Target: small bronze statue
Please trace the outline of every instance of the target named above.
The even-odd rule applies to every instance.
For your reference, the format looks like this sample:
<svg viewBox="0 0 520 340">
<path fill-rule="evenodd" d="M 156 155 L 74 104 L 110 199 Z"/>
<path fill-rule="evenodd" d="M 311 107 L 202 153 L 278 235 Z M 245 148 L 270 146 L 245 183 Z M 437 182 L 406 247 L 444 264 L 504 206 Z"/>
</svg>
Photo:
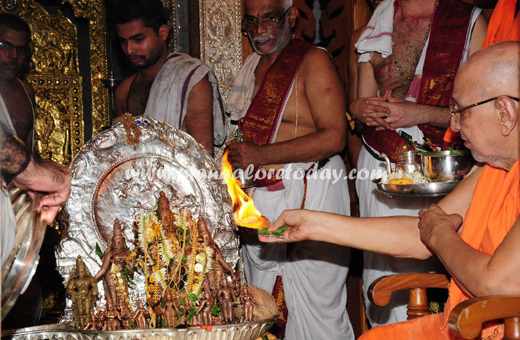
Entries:
<svg viewBox="0 0 520 340">
<path fill-rule="evenodd" d="M 197 315 L 201 316 L 200 317 L 199 319 L 203 325 L 212 325 L 212 314 L 211 310 L 212 306 L 212 299 L 210 294 L 208 290 L 204 289 L 203 293 L 203 297 L 200 301 L 199 309 L 197 311 Z"/>
<path fill-rule="evenodd" d="M 228 286 L 227 278 L 226 280 L 225 276 L 221 281 L 221 286 L 217 293 L 217 297 L 220 304 L 221 311 L 223 316 L 223 323 L 233 323 L 233 304 L 236 300 L 234 289 Z"/>
<path fill-rule="evenodd" d="M 163 316 L 165 323 L 165 327 L 168 328 L 172 328 L 176 326 L 177 320 L 177 315 L 178 311 L 177 306 L 176 306 L 170 289 L 168 287 L 165 291 L 164 300 L 165 298 L 165 303 L 163 308 L 164 312 L 163 311 Z"/>
<path fill-rule="evenodd" d="M 97 282 L 91 274 L 80 256 L 78 256 L 75 267 L 73 269 L 66 285 L 66 293 L 71 298 L 74 317 L 74 320 L 78 328 L 84 328 L 90 320 L 90 313 L 93 312 L 98 296 Z"/>
<path fill-rule="evenodd" d="M 258 303 L 250 293 L 249 293 L 247 285 L 244 285 L 240 294 L 240 298 L 242 302 L 244 310 L 244 317 L 246 321 L 253 321 L 254 317 L 253 309 L 254 311 L 254 309 L 253 305 L 258 306 Z"/>
<path fill-rule="evenodd" d="M 134 329 L 133 324 L 134 322 L 132 312 L 127 304 L 123 303 L 120 308 L 122 319 L 123 328 L 126 329 Z"/>
<path fill-rule="evenodd" d="M 137 328 L 140 329 L 146 329 L 147 327 L 147 322 L 146 318 L 149 314 L 148 310 L 147 309 L 143 307 L 143 304 L 141 300 L 137 300 L 137 308 L 133 316 L 133 321 L 137 324 Z"/>
<path fill-rule="evenodd" d="M 119 220 L 117 218 L 114 224 L 112 241 L 103 255 L 102 261 L 102 265 L 95 277 L 96 281 L 103 277 L 105 286 L 108 290 L 106 297 L 111 299 L 116 304 L 120 304 L 116 291 L 116 286 L 110 270 L 112 264 L 114 264 L 118 269 L 120 273 L 123 273 L 127 259 L 131 253 L 131 250 L 127 247 Z M 133 264 L 130 264 L 129 269 L 130 274 L 132 274 L 132 270 Z M 124 283 L 126 291 L 128 291 L 127 285 L 125 279 Z"/>
<path fill-rule="evenodd" d="M 158 200 L 158 212 L 161 222 L 162 227 L 166 231 L 167 235 L 171 235 L 175 234 L 175 230 L 173 220 L 173 215 L 169 207 L 169 202 L 164 192 L 160 191 L 160 196 Z"/>
<path fill-rule="evenodd" d="M 113 301 L 109 298 L 107 298 L 107 309 L 105 313 L 105 323 L 103 329 L 104 330 L 108 330 L 108 331 L 121 329 L 120 322 L 122 318 L 121 314 L 115 309 Z"/>
</svg>

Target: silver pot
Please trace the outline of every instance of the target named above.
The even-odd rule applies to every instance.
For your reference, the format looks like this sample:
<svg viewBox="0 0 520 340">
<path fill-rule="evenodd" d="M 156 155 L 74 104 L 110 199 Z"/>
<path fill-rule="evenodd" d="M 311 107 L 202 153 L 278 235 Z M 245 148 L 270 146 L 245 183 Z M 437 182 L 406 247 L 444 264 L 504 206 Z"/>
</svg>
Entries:
<svg viewBox="0 0 520 340">
<path fill-rule="evenodd" d="M 443 182 L 460 181 L 471 169 L 473 161 L 469 153 L 452 154 L 449 150 L 447 151 L 421 154 L 422 162 L 422 169 L 425 177 L 432 182 Z"/>
<path fill-rule="evenodd" d="M 421 161 L 421 157 L 417 151 L 408 151 L 406 152 L 401 152 L 397 153 L 399 159 L 397 163 L 395 163 L 393 171 L 392 170 L 391 162 L 389 158 L 386 154 L 382 153 L 380 156 L 385 160 L 388 176 L 393 172 L 412 173 L 415 171 L 422 172 Z"/>
<path fill-rule="evenodd" d="M 405 152 L 398 152 L 399 161 L 395 165 L 394 171 L 397 172 L 408 173 L 412 173 L 415 171 L 421 172 L 422 168 L 421 167 L 421 157 L 417 151 L 409 151 Z"/>
</svg>

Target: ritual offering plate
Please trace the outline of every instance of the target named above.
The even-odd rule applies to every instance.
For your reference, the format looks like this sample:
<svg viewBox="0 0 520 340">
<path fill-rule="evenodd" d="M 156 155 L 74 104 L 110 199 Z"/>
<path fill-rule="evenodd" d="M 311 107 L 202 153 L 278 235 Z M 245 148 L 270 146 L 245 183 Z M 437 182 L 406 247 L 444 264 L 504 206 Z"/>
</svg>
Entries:
<svg viewBox="0 0 520 340">
<path fill-rule="evenodd" d="M 391 197 L 402 196 L 429 197 L 438 197 L 448 195 L 461 181 L 443 182 L 430 182 L 414 184 L 393 184 L 383 183 L 381 178 L 373 181 L 377 186 L 377 189 L 381 192 Z"/>
<path fill-rule="evenodd" d="M 377 189 L 381 192 L 391 197 L 400 196 L 431 197 L 445 196 L 451 192 L 462 180 L 467 173 L 471 170 L 472 164 L 471 156 L 467 152 L 455 150 L 447 150 L 436 152 L 426 152 L 410 151 L 398 153 L 399 161 L 395 165 L 393 172 L 391 162 L 387 155 L 381 154 L 385 161 L 387 170 L 383 177 L 372 181 L 377 185 Z"/>
</svg>

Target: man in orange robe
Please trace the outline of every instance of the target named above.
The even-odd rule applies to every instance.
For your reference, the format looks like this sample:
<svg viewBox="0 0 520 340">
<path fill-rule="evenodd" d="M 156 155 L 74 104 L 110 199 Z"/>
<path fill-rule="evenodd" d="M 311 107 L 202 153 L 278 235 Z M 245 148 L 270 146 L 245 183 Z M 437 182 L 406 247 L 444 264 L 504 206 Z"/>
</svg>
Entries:
<svg viewBox="0 0 520 340">
<path fill-rule="evenodd" d="M 460 302 L 474 296 L 520 294 L 520 175 L 519 146 L 520 138 L 518 109 L 520 44 L 516 42 L 504 42 L 496 44 L 474 54 L 460 70 L 456 77 L 453 95 L 452 128 L 460 132 L 466 146 L 477 161 L 484 163 L 465 178 L 457 188 L 436 205 L 432 205 L 427 211 L 421 211 L 418 217 L 355 218 L 318 212 L 299 210 L 285 211 L 274 223 L 270 230 L 275 230 L 285 224 L 290 226 L 283 234 L 283 238 L 260 236 L 260 240 L 266 242 L 293 242 L 305 239 L 329 242 L 399 257 L 425 259 L 436 254 L 451 274 L 450 297 L 444 313 L 382 327 L 376 327 L 363 336 L 362 340 L 381 339 L 458 339 L 447 325 L 447 319 L 452 308 Z M 498 335 L 493 339 L 502 339 L 504 330 L 494 325 L 487 325 L 480 336 L 485 338 L 498 330 Z"/>
</svg>

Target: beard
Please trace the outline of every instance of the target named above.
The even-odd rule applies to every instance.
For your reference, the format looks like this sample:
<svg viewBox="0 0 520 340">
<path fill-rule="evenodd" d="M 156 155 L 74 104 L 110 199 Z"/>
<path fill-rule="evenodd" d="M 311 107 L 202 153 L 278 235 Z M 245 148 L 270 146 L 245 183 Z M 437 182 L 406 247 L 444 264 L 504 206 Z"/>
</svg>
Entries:
<svg viewBox="0 0 520 340">
<path fill-rule="evenodd" d="M 9 81 L 15 78 L 21 73 L 24 66 L 23 64 L 20 64 L 16 61 L 8 61 L 6 62 L 0 62 L 0 80 L 7 81 Z"/>
<path fill-rule="evenodd" d="M 164 50 L 162 46 L 158 43 L 150 53 L 150 55 L 147 59 L 145 55 L 132 55 L 128 57 L 137 58 L 143 61 L 140 62 L 133 62 L 134 66 L 139 69 L 146 69 L 150 67 L 155 65 L 161 58 L 164 52 Z"/>
<path fill-rule="evenodd" d="M 253 38 L 249 33 L 249 37 L 254 50 L 260 55 L 268 55 L 277 52 L 284 48 L 289 42 L 292 38 L 292 32 L 291 28 L 289 24 L 289 20 L 284 20 L 281 29 L 281 33 L 277 37 L 273 35 L 266 36 L 262 37 L 257 37 Z M 256 42 L 264 42 L 270 39 L 276 39 L 275 46 L 270 50 L 266 52 L 259 51 L 256 45 Z"/>
</svg>

